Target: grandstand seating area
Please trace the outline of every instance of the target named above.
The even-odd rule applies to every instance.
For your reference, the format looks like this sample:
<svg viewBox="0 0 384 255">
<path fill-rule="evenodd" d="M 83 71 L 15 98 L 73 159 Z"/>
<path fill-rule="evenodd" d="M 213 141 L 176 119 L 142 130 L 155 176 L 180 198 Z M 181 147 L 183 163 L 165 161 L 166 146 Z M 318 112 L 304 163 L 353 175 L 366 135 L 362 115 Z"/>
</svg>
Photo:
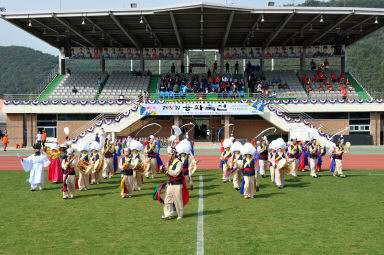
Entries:
<svg viewBox="0 0 384 255">
<path fill-rule="evenodd" d="M 278 83 L 270 84 L 269 87 L 271 90 L 276 92 L 276 97 L 279 98 L 287 98 L 306 99 L 307 97 L 306 91 L 304 90 L 302 85 L 301 84 L 294 71 L 265 71 L 264 74 L 266 78 L 267 81 L 271 81 L 274 79 L 280 79 L 282 84 L 283 83 L 287 83 L 289 87 L 289 89 L 279 88 Z"/>
<path fill-rule="evenodd" d="M 214 81 L 209 80 L 206 74 L 198 74 L 178 76 L 171 76 L 174 80 L 173 84 L 179 83 L 177 91 L 172 91 L 173 85 L 169 87 L 170 82 L 168 77 L 164 90 L 164 78 L 168 75 L 134 76 L 131 72 L 125 71 L 114 71 L 109 74 L 100 72 L 91 72 L 75 73 L 57 76 L 43 92 L 40 96 L 38 100 L 98 100 L 137 99 L 140 92 L 149 91 L 151 99 L 220 99 L 265 97 L 299 99 L 339 99 L 343 98 L 343 94 L 338 89 L 339 85 L 344 85 L 348 92 L 346 98 L 350 99 L 369 98 L 369 96 L 359 84 L 348 74 L 345 76 L 348 81 L 347 85 L 338 81 L 332 82 L 331 78 L 331 71 L 339 78 L 342 73 L 335 71 L 326 70 L 322 73 L 331 81 L 329 86 L 325 86 L 323 82 L 317 81 L 313 81 L 312 78 L 318 75 L 316 71 L 306 71 L 297 73 L 293 71 L 266 71 L 262 73 L 264 78 L 257 81 L 263 83 L 263 93 L 249 94 L 248 93 L 256 92 L 254 88 L 247 87 L 248 83 L 242 75 L 215 74 L 213 77 Z M 310 82 L 310 86 L 313 87 L 313 91 L 307 92 L 306 89 L 309 85 L 304 85 L 300 79 L 304 74 Z M 221 78 L 227 77 L 228 81 L 216 81 L 217 76 Z M 324 91 L 318 91 L 319 86 L 324 86 Z M 334 86 L 334 91 L 327 91 L 330 86 Z M 287 84 L 290 88 L 283 88 L 282 84 Z M 77 93 L 72 91 L 75 85 Z M 236 86 L 236 91 L 234 94 L 234 83 Z M 265 94 L 266 89 L 269 93 Z"/>
<path fill-rule="evenodd" d="M 80 73 L 73 73 L 69 75 L 68 74 L 62 79 L 60 83 L 53 91 L 48 97 L 48 100 L 94 100 L 97 96 L 100 86 L 98 83 L 98 79 L 101 78 L 102 84 L 105 80 L 108 74 L 101 72 L 82 72 Z M 72 90 L 76 86 L 77 93 L 73 93 Z"/>
<path fill-rule="evenodd" d="M 117 71 L 113 71 L 110 75 L 102 91 L 99 96 L 98 100 L 109 100 L 118 99 L 121 97 L 125 99 L 136 99 L 140 92 L 141 91 L 147 90 L 150 82 L 151 76 L 134 76 L 129 72 Z"/>
<path fill-rule="evenodd" d="M 338 90 L 339 85 L 344 85 L 348 91 L 346 99 L 360 99 L 358 94 L 353 86 L 346 85 L 345 86 L 343 82 L 339 83 L 338 81 L 333 82 L 331 78 L 332 71 L 337 77 L 341 77 L 341 73 L 337 71 L 331 70 L 324 70 L 323 73 L 329 81 L 331 85 L 325 86 L 324 82 L 318 81 L 313 81 L 313 77 L 318 77 L 317 71 L 309 71 L 299 72 L 299 76 L 302 77 L 304 74 L 310 81 L 310 85 L 313 89 L 313 91 L 309 91 L 308 94 L 310 99 L 342 99 L 343 95 L 341 91 Z M 324 87 L 324 91 L 319 91 L 320 86 Z M 333 87 L 333 91 L 328 91 L 328 88 L 332 86 Z"/>
</svg>

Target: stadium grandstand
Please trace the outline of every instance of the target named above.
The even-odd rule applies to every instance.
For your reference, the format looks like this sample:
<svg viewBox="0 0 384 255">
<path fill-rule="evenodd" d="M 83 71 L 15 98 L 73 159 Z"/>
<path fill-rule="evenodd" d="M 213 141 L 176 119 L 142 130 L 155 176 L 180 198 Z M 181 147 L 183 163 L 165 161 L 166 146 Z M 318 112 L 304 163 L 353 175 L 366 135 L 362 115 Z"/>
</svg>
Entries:
<svg viewBox="0 0 384 255">
<path fill-rule="evenodd" d="M 304 128 L 309 121 L 314 126 L 322 126 L 320 133 L 331 136 L 341 127 L 350 127 L 346 134 L 365 144 L 383 144 L 382 124 L 383 118 L 380 98 L 360 82 L 358 75 L 348 67 L 348 46 L 382 28 L 384 23 L 384 10 L 363 8 L 268 7 L 246 7 L 203 2 L 145 9 L 134 8 L 91 11 L 80 10 L 76 11 L 19 13 L 1 13 L 3 19 L 57 48 L 59 53 L 57 74 L 38 95 L 5 95 L 6 104 L 4 108 L 8 115 L 8 127 L 17 126 L 16 121 L 24 120 L 24 128 L 28 130 L 28 142 L 22 139 L 23 128 L 15 128 L 10 131 L 10 146 L 22 143 L 31 145 L 36 133 L 33 125 L 48 130 L 50 139 L 62 141 L 64 137 L 59 130 L 65 125 L 73 125 L 71 136 L 75 142 L 79 139 L 88 139 L 102 125 L 116 136 L 131 135 L 147 122 L 148 118 L 169 127 L 173 123 L 178 125 L 191 121 L 198 126 L 204 125 L 219 137 L 218 129 L 223 128 L 222 136 L 229 137 L 228 124 L 235 124 L 237 137 L 247 139 L 244 128 L 249 127 L 253 133 L 271 124 L 279 128 L 281 135 L 287 135 L 292 128 Z M 216 107 L 214 112 L 208 111 L 193 116 L 187 109 L 179 114 L 173 111 L 163 112 L 146 112 L 150 105 L 177 104 L 211 104 L 208 109 Z M 256 114 L 249 112 L 220 112 L 221 106 L 255 101 L 262 102 L 263 108 Z M 100 61 L 99 70 L 92 72 L 81 72 L 68 68 L 67 61 Z M 125 61 L 130 67 L 119 70 L 107 70 L 106 61 Z M 140 111 L 134 113 L 130 101 L 139 101 Z M 197 134 L 196 138 L 209 139 Z M 159 133 L 164 137 L 169 134 Z"/>
</svg>

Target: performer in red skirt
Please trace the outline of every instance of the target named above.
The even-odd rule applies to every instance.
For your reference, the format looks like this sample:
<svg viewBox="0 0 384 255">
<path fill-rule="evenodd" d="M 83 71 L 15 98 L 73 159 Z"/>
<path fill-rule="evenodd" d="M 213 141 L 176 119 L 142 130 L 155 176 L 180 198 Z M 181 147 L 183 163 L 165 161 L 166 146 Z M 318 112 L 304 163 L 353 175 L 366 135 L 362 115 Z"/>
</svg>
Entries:
<svg viewBox="0 0 384 255">
<path fill-rule="evenodd" d="M 51 150 L 49 151 L 45 151 L 48 156 L 50 163 L 48 171 L 48 181 L 53 181 L 54 183 L 58 183 L 63 181 L 63 174 L 60 159 L 59 157 L 61 153 L 61 151 L 59 151 L 59 147 L 58 143 L 53 143 L 51 146 Z"/>
</svg>

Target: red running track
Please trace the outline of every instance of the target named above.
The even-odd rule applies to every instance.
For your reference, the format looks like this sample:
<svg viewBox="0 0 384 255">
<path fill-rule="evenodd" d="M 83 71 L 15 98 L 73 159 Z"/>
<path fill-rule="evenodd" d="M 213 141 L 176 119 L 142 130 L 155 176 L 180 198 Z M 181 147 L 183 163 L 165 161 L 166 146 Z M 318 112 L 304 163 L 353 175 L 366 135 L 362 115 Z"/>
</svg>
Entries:
<svg viewBox="0 0 384 255">
<path fill-rule="evenodd" d="M 384 170 L 384 164 L 380 163 L 384 161 L 384 155 L 344 155 L 343 165 L 343 169 L 347 169 L 378 170 Z M 220 163 L 219 156 L 213 155 L 197 155 L 195 159 L 199 160 L 198 169 L 205 169 L 203 170 L 212 169 L 219 169 Z M 23 170 L 21 164 L 16 156 L 0 156 L 0 171 L 9 170 Z M 329 169 L 330 163 L 330 156 L 328 155 L 323 158 L 323 169 Z M 168 160 L 168 156 L 162 154 L 161 158 L 165 164 Z"/>
</svg>

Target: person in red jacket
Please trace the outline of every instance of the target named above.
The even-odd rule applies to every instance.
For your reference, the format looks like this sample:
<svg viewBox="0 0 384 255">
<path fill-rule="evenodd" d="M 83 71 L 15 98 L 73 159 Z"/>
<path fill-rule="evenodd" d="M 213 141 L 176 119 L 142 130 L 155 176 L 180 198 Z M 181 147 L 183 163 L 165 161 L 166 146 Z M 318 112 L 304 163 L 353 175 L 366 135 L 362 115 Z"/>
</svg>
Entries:
<svg viewBox="0 0 384 255">
<path fill-rule="evenodd" d="M 336 82 L 337 78 L 335 73 L 333 71 L 331 74 L 331 78 L 332 82 Z"/>
<path fill-rule="evenodd" d="M 8 136 L 9 135 L 5 134 L 2 139 L 2 140 L 4 144 L 4 150 L 5 152 L 7 147 L 8 141 Z"/>
</svg>

